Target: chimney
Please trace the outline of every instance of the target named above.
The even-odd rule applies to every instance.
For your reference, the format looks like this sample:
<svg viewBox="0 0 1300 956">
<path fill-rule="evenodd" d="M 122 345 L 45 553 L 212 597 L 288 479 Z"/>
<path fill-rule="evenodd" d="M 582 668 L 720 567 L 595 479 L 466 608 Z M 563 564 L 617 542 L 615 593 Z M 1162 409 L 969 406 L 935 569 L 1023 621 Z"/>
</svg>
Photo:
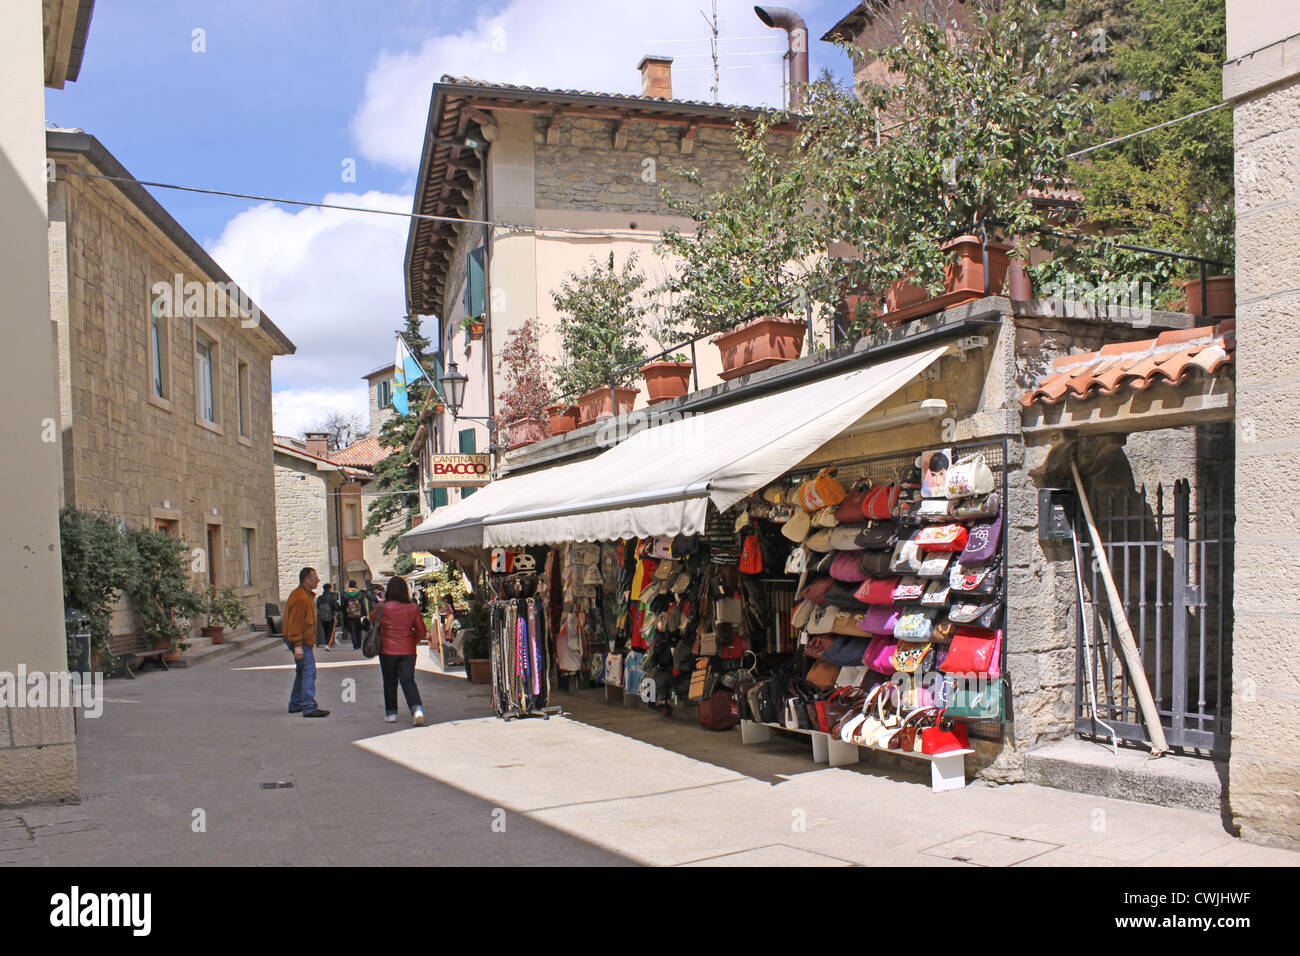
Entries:
<svg viewBox="0 0 1300 956">
<path fill-rule="evenodd" d="M 327 458 L 329 454 L 329 432 L 309 432 L 305 434 L 305 446 L 307 453 L 322 458 Z"/>
<path fill-rule="evenodd" d="M 672 98 L 671 64 L 673 60 L 669 57 L 645 55 L 638 65 L 642 79 L 642 96 Z"/>
</svg>

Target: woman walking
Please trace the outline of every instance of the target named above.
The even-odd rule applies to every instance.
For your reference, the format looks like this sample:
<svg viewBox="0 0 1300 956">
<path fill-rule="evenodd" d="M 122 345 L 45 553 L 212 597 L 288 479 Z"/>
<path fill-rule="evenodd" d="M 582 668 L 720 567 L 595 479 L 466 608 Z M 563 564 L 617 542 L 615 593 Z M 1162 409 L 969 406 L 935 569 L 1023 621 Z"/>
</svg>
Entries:
<svg viewBox="0 0 1300 956">
<path fill-rule="evenodd" d="M 425 721 L 422 703 L 414 677 L 417 643 L 426 639 L 426 627 L 417 605 L 412 602 L 407 584 L 403 578 L 394 576 L 389 582 L 383 603 L 372 612 L 371 619 L 379 634 L 380 641 L 379 656 L 383 685 L 386 722 L 397 722 L 397 685 L 400 684 L 415 726 L 424 726 Z"/>
</svg>

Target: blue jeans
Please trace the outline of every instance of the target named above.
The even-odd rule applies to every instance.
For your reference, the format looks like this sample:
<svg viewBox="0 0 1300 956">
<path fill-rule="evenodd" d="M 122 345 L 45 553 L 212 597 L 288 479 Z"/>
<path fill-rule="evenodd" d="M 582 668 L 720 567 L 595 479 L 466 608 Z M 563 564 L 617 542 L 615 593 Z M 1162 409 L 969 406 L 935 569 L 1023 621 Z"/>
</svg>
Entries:
<svg viewBox="0 0 1300 956">
<path fill-rule="evenodd" d="M 303 655 L 300 661 L 295 658 L 296 670 L 288 709 L 290 713 L 309 713 L 319 709 L 315 699 L 316 669 L 314 658 L 314 647 L 302 644 Z M 285 643 L 292 653 L 293 644 L 286 639 Z"/>
</svg>

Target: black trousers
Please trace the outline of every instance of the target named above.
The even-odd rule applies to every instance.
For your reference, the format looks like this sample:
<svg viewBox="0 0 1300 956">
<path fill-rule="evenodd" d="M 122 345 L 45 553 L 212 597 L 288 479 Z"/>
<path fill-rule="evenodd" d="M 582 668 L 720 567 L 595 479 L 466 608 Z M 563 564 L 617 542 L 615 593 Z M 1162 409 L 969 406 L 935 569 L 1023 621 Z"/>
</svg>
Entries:
<svg viewBox="0 0 1300 956">
<path fill-rule="evenodd" d="M 413 712 L 418 707 L 422 707 L 422 702 L 415 679 L 415 655 L 391 655 L 380 653 L 379 658 L 383 682 L 384 700 L 386 714 L 397 714 L 397 685 L 400 683 L 409 710 Z"/>
<path fill-rule="evenodd" d="M 343 621 L 346 632 L 351 639 L 352 643 L 354 649 L 359 649 L 361 644 L 361 619 L 344 617 Z"/>
</svg>

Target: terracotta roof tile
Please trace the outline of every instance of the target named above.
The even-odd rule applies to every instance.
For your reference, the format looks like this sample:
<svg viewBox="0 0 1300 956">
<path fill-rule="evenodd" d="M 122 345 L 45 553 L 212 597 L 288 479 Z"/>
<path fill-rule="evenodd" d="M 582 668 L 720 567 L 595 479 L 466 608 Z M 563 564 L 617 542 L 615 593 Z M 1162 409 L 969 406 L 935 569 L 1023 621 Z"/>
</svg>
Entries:
<svg viewBox="0 0 1300 956">
<path fill-rule="evenodd" d="M 377 436 L 369 436 L 354 442 L 350 445 L 331 454 L 329 460 L 336 464 L 371 468 L 379 461 L 391 454 L 394 449 L 386 448 L 380 445 Z"/>
<path fill-rule="evenodd" d="M 1152 339 L 1107 344 L 1100 351 L 1063 355 L 1053 359 L 1051 371 L 1020 399 L 1022 405 L 1053 404 L 1072 399 L 1081 400 L 1096 394 L 1114 394 L 1126 387 L 1141 391 L 1155 383 L 1180 384 L 1196 373 L 1208 376 L 1218 375 L 1232 361 L 1235 348 L 1235 320 L 1228 319 L 1218 325 L 1168 331 Z"/>
</svg>

